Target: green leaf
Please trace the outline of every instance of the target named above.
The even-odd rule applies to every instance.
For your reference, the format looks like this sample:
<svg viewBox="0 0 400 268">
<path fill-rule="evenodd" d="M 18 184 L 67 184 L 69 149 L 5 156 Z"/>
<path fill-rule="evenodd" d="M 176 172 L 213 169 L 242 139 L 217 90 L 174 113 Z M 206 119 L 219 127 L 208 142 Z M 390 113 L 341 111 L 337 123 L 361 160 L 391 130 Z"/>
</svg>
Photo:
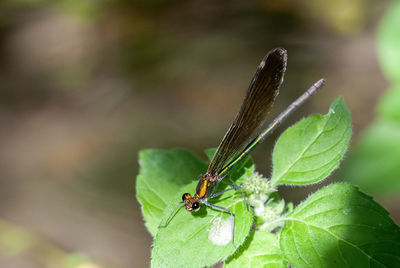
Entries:
<svg viewBox="0 0 400 268">
<path fill-rule="evenodd" d="M 166 227 L 158 229 L 161 217 L 164 223 L 181 199 L 182 194 L 186 192 L 195 192 L 198 176 L 207 169 L 207 164 L 189 152 L 179 149 L 166 151 L 162 150 L 148 150 L 140 152 L 140 171 L 137 180 L 137 197 L 142 206 L 143 214 L 148 228 L 152 234 L 156 234 L 152 256 L 152 265 L 156 267 L 165 265 L 174 266 L 200 266 L 209 265 L 225 259 L 236 250 L 229 239 L 232 235 L 232 230 L 226 232 L 231 226 L 229 213 L 211 208 L 202 207 L 200 211 L 191 213 L 186 211 L 181 205 Z M 237 247 L 242 244 L 249 232 L 252 222 L 252 214 L 248 212 L 242 198 L 240 191 L 229 191 L 216 198 L 209 200 L 209 202 L 232 210 L 235 216 L 234 243 Z M 245 173 L 245 168 L 251 170 L 255 169 L 249 157 L 228 175 L 235 181 Z M 225 179 L 220 184 L 217 190 L 221 190 L 231 183 Z M 188 244 L 209 245 L 201 250 Z M 221 226 L 226 228 L 217 229 Z"/>
<path fill-rule="evenodd" d="M 273 185 L 282 184 L 304 185 L 319 182 L 328 176 L 339 164 L 348 146 L 352 131 L 350 115 L 341 98 L 337 98 L 332 104 L 328 114 L 324 115 L 316 114 L 302 120 L 285 131 L 278 140 L 273 153 L 273 172 L 271 181 Z"/>
<path fill-rule="evenodd" d="M 179 203 L 178 199 L 174 198 L 176 193 L 180 190 L 182 186 L 186 185 L 198 179 L 199 174 L 205 171 L 207 167 L 206 163 L 188 151 L 181 149 L 174 149 L 172 150 L 144 150 L 139 153 L 139 158 L 140 170 L 136 182 L 137 199 L 141 205 L 142 212 L 145 220 L 145 224 L 151 234 L 155 236 L 165 207 L 172 202 Z"/>
<path fill-rule="evenodd" d="M 283 254 L 293 267 L 399 267 L 400 259 L 400 228 L 394 224 L 385 210 L 368 196 L 358 191 L 356 187 L 347 184 L 337 183 L 321 189 L 309 197 L 289 214 L 280 236 L 280 246 Z"/>
<path fill-rule="evenodd" d="M 379 27 L 378 32 L 378 54 L 383 71 L 386 76 L 389 80 L 394 81 L 400 82 L 400 70 L 399 66 L 400 58 L 400 1 L 392 1 L 392 4 L 388 7 L 387 12 L 385 16 L 382 20 Z"/>
<path fill-rule="evenodd" d="M 197 267 L 210 266 L 220 261 L 224 260 L 235 252 L 236 250 L 232 244 L 232 219 L 229 213 L 208 207 L 203 204 L 201 208 L 198 212 L 188 212 L 181 205 L 166 227 L 160 228 L 155 238 L 152 254 L 152 267 Z M 236 247 L 242 244 L 249 233 L 252 223 L 252 214 L 248 212 L 242 198 L 240 191 L 229 191 L 216 198 L 209 200 L 210 203 L 232 210 L 234 216 L 234 229 L 233 240 Z M 180 190 L 180 193 L 175 196 L 175 200 L 180 200 L 182 193 L 191 192 L 195 189 L 197 182 L 194 182 Z M 172 202 L 166 210 L 162 221 L 165 222 L 175 207 L 176 202 Z"/>
<path fill-rule="evenodd" d="M 397 195 L 400 191 L 400 124 L 388 121 L 377 121 L 368 128 L 359 139 L 356 145 L 349 155 L 341 169 L 340 176 L 357 185 L 364 191 L 375 196 L 378 195 Z"/>
<path fill-rule="evenodd" d="M 243 250 L 240 254 L 236 253 L 234 257 L 225 263 L 224 267 L 229 268 L 263 267 L 268 268 L 283 268 L 288 267 L 286 262 L 283 260 L 281 251 L 279 247 L 278 240 L 276 236 L 270 233 L 262 231 L 253 231 L 250 236 L 249 243 L 248 247 Z"/>
<path fill-rule="evenodd" d="M 390 120 L 395 122 L 400 123 L 400 83 L 398 84 L 390 87 L 390 88 L 381 98 L 378 104 L 378 115 L 383 119 Z"/>
</svg>

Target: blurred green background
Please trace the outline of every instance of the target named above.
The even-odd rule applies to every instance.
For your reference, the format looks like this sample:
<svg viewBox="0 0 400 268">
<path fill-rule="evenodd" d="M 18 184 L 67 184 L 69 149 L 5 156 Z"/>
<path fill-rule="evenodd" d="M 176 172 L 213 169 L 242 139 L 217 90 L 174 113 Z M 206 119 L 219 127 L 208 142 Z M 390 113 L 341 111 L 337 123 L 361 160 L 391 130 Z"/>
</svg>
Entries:
<svg viewBox="0 0 400 268">
<path fill-rule="evenodd" d="M 217 146 L 237 111 L 256 67 L 268 50 L 280 45 L 288 50 L 288 66 L 284 84 L 270 115 L 271 119 L 314 82 L 323 76 L 328 81 L 326 86 L 253 153 L 258 171 L 270 175 L 270 157 L 275 140 L 286 127 L 310 113 L 326 113 L 332 100 L 341 94 L 352 114 L 354 132 L 352 140 L 354 145 L 363 130 L 374 120 L 376 103 L 389 84 L 383 75 L 378 61 L 376 36 L 379 22 L 384 15 L 390 2 L 385 0 L 342 0 L 331 2 L 320 0 L 249 1 L 109 0 L 86 1 L 2 0 L 0 6 L 0 267 L 148 267 L 150 260 L 151 237 L 144 227 L 139 205 L 135 197 L 135 178 L 138 171 L 137 154 L 140 149 L 185 147 L 203 156 L 203 149 Z M 396 195 L 381 195 L 376 198 L 389 211 L 396 222 L 400 223 L 400 198 Z M 310 187 L 281 189 L 281 194 L 294 202 L 302 201 L 308 193 L 322 185 Z"/>
</svg>

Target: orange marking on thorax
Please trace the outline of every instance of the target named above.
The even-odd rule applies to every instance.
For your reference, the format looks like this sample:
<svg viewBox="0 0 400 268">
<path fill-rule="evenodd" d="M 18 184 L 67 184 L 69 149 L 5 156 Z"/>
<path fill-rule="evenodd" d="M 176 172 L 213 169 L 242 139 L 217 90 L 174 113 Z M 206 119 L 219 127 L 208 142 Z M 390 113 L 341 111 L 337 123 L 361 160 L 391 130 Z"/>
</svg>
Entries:
<svg viewBox="0 0 400 268">
<path fill-rule="evenodd" d="M 208 183 L 207 179 L 203 178 L 201 184 L 201 185 L 197 194 L 198 194 L 200 198 L 204 197 L 206 195 L 207 189 L 207 183 Z"/>
</svg>

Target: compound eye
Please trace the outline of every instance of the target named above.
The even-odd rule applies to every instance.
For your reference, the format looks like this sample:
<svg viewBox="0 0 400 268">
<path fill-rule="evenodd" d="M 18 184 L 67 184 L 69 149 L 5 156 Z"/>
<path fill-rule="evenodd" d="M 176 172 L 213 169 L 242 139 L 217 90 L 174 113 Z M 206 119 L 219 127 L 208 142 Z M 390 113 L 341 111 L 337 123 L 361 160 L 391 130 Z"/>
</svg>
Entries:
<svg viewBox="0 0 400 268">
<path fill-rule="evenodd" d="M 199 202 L 195 202 L 192 204 L 192 208 L 194 211 L 198 211 L 200 207 L 200 206 Z"/>
<path fill-rule="evenodd" d="M 184 193 L 182 196 L 182 200 L 183 202 L 187 199 L 189 199 L 187 198 L 191 195 L 188 193 Z"/>
</svg>

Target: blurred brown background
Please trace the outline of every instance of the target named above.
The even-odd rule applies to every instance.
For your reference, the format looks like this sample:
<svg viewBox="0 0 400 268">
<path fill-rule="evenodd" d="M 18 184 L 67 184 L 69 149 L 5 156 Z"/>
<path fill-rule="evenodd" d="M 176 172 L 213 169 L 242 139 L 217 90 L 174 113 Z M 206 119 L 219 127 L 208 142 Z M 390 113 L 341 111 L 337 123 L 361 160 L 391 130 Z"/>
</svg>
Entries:
<svg viewBox="0 0 400 268">
<path fill-rule="evenodd" d="M 137 154 L 140 149 L 185 147 L 199 154 L 206 148 L 217 146 L 237 111 L 256 67 L 269 49 L 280 46 L 289 50 L 288 67 L 283 87 L 271 115 L 275 115 L 321 76 L 327 79 L 327 85 L 303 107 L 253 154 L 258 169 L 268 176 L 270 169 L 270 157 L 275 139 L 282 130 L 300 118 L 311 113 L 326 113 L 332 100 L 341 94 L 352 114 L 354 130 L 353 143 L 362 129 L 373 119 L 375 105 L 379 96 L 385 91 L 387 84 L 381 73 L 376 54 L 376 27 L 389 1 L 365 0 L 327 2 L 322 0 L 249 1 L 109 0 L 87 1 L 3 0 L 0 6 L 0 267 L 7 267 L 136 267 L 148 267 L 150 260 L 151 237 L 144 227 L 139 205 L 135 197 L 135 178 L 138 171 Z M 294 202 L 304 199 L 307 188 L 283 190 L 282 194 Z M 390 201 L 382 201 L 398 222 L 399 216 Z"/>
</svg>

